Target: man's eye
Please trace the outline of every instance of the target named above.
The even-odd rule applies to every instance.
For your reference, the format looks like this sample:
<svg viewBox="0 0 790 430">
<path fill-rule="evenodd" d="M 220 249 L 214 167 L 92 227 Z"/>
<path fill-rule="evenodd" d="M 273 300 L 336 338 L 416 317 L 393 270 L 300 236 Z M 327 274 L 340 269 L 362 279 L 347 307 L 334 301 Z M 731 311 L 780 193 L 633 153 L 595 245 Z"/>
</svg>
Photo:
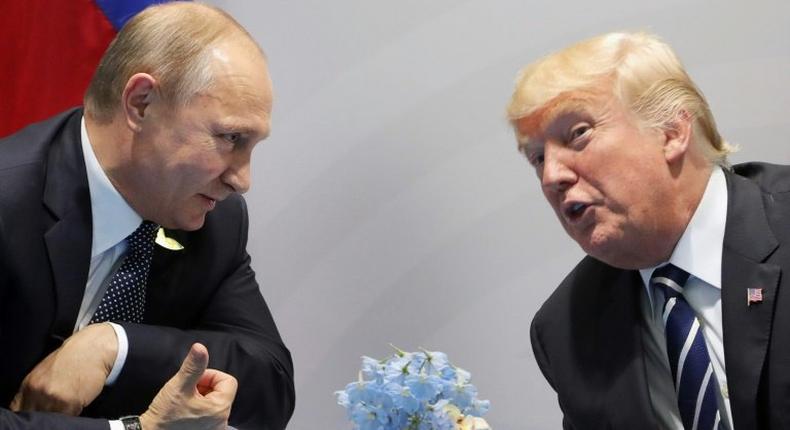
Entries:
<svg viewBox="0 0 790 430">
<path fill-rule="evenodd" d="M 540 153 L 535 153 L 528 156 L 528 160 L 532 166 L 537 167 L 538 167 L 543 164 L 544 160 L 544 154 Z"/>
<path fill-rule="evenodd" d="M 572 142 L 578 139 L 586 134 L 591 128 L 588 124 L 579 124 L 571 129 L 570 132 L 569 141 Z"/>
<path fill-rule="evenodd" d="M 233 132 L 235 133 L 225 133 L 221 135 L 223 139 L 224 139 L 230 143 L 235 144 L 239 143 L 242 139 L 242 137 L 241 133 L 237 133 Z"/>
</svg>

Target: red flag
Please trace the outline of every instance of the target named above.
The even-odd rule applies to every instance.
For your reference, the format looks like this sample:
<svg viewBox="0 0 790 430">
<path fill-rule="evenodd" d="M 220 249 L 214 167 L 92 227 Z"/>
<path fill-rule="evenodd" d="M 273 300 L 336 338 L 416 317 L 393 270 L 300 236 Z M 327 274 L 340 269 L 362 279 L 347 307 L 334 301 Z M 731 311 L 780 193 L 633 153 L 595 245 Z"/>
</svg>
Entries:
<svg viewBox="0 0 790 430">
<path fill-rule="evenodd" d="M 81 105 L 85 90 L 101 57 L 122 23 L 149 4 L 156 2 L 152 0 L 35 0 L 18 1 L 2 1 L 0 8 L 0 93 L 2 97 L 0 104 L 0 137 L 6 136 L 28 124 L 41 120 L 70 107 Z"/>
</svg>

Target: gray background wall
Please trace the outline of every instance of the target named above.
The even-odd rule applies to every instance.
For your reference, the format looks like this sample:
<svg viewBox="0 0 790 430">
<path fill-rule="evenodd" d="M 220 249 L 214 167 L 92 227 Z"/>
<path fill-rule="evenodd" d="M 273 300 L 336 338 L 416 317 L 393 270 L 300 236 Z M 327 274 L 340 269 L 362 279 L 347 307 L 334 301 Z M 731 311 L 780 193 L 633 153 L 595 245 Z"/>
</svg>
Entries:
<svg viewBox="0 0 790 430">
<path fill-rule="evenodd" d="M 487 418 L 496 430 L 560 428 L 560 418 L 554 395 L 538 371 L 528 341 L 528 326 L 537 308 L 582 254 L 562 231 L 540 193 L 534 174 L 517 151 L 503 114 L 517 69 L 535 58 L 580 39 L 607 31 L 628 29 L 653 31 L 673 45 L 709 99 L 724 136 L 743 148 L 734 161 L 758 159 L 790 164 L 790 82 L 790 3 L 785 0 L 737 2 L 678 0 L 643 2 L 619 0 L 585 1 L 358 0 L 216 1 L 247 27 L 268 53 L 275 86 L 273 134 L 254 154 L 254 186 L 248 197 L 251 219 L 249 248 L 265 295 L 296 363 L 297 406 L 290 429 L 350 429 L 332 393 L 356 377 L 362 355 L 387 356 L 390 342 L 410 351 L 421 347 L 445 351 L 455 363 L 471 371 L 482 396 L 494 405 Z"/>
</svg>

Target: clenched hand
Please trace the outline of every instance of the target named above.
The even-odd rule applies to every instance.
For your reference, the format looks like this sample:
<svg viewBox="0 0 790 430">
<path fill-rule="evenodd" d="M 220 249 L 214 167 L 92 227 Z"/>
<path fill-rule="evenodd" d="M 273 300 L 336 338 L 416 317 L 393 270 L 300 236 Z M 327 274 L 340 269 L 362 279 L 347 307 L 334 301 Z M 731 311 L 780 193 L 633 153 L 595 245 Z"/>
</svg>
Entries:
<svg viewBox="0 0 790 430">
<path fill-rule="evenodd" d="M 57 412 L 76 416 L 100 394 L 117 355 L 117 338 L 113 329 L 108 323 L 88 325 L 67 339 L 61 347 L 51 353 L 26 376 L 10 406 L 12 411 L 36 411 Z"/>
<path fill-rule="evenodd" d="M 166 383 L 156 396 L 148 409 L 140 418 L 143 429 L 148 430 L 213 430 L 226 429 L 228 419 L 237 388 L 237 380 L 232 376 L 214 369 L 207 369 L 208 359 L 208 350 L 202 345 L 196 342 L 191 348 L 180 369 L 175 376 Z"/>
</svg>

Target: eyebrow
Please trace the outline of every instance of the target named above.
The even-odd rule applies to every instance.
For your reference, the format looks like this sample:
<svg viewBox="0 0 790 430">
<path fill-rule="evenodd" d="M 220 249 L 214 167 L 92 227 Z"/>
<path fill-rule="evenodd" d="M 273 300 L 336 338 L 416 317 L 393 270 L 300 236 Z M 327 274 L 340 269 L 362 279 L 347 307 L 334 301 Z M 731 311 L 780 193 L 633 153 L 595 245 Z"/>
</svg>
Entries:
<svg viewBox="0 0 790 430">
<path fill-rule="evenodd" d="M 550 124 L 554 122 L 563 115 L 582 112 L 589 113 L 592 101 L 588 98 L 578 97 L 574 97 L 566 100 L 561 100 L 556 103 L 546 107 L 545 111 L 542 115 L 541 130 L 545 130 Z"/>
<path fill-rule="evenodd" d="M 226 122 L 220 121 L 215 124 L 215 130 L 220 133 L 240 133 L 247 136 L 259 136 L 261 140 L 262 140 L 268 137 L 270 133 L 270 129 L 258 128 L 234 121 L 228 121 Z"/>
<path fill-rule="evenodd" d="M 553 122 L 563 115 L 578 112 L 589 112 L 593 100 L 591 94 L 575 92 L 573 93 L 563 93 L 547 102 L 528 115 L 515 121 L 518 123 L 527 120 L 527 128 L 536 129 L 545 132 Z M 519 150 L 523 152 L 530 146 L 535 145 L 527 135 L 523 134 L 517 130 L 521 127 L 516 127 L 518 146 Z"/>
</svg>

